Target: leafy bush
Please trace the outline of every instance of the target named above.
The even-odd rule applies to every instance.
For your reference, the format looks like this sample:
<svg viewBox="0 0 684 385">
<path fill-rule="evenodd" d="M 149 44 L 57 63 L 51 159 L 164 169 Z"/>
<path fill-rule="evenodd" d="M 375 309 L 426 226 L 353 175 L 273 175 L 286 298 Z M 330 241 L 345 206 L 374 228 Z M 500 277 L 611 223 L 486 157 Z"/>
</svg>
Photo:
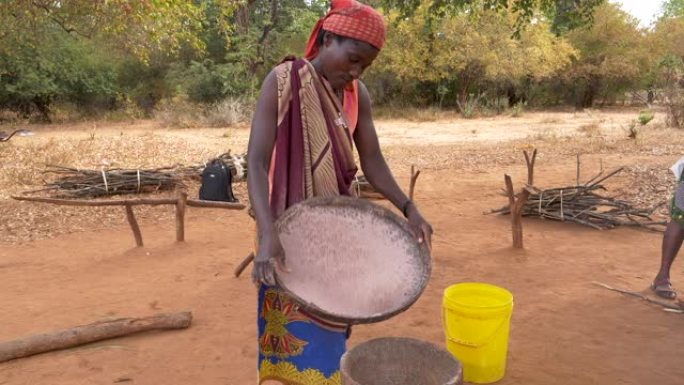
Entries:
<svg viewBox="0 0 684 385">
<path fill-rule="evenodd" d="M 239 97 L 250 93 L 254 87 L 253 78 L 247 74 L 246 70 L 242 65 L 231 63 L 217 64 L 208 59 L 202 62 L 192 62 L 187 66 L 177 66 L 171 70 L 166 81 L 171 84 L 176 84 L 180 92 L 186 95 L 190 101 L 201 103 L 216 103 L 228 97 Z"/>
<path fill-rule="evenodd" d="M 50 110 L 53 103 L 59 101 L 73 103 L 85 112 L 115 108 L 119 91 L 117 85 L 117 73 L 111 60 L 107 60 L 97 48 L 85 41 L 66 36 L 55 34 L 54 39 L 39 46 L 28 46 L 16 47 L 12 55 L 0 53 L 0 67 L 5 68 L 0 77 L 0 107 L 21 112 L 26 118 L 36 113 L 44 120 L 50 120 Z"/>
<path fill-rule="evenodd" d="M 639 123 L 643 126 L 647 124 L 652 120 L 653 120 L 654 116 L 653 112 L 649 110 L 643 110 L 642 112 L 641 110 L 637 119 Z"/>
<path fill-rule="evenodd" d="M 511 109 L 511 116 L 514 117 L 518 117 L 522 116 L 525 106 L 526 108 L 527 103 L 522 101 L 513 105 Z"/>
<path fill-rule="evenodd" d="M 463 103 L 457 100 L 457 104 L 459 108 L 460 112 L 463 117 L 467 119 L 474 118 L 476 114 L 481 106 L 480 100 L 481 102 L 482 95 L 469 94 L 465 99 Z"/>
</svg>

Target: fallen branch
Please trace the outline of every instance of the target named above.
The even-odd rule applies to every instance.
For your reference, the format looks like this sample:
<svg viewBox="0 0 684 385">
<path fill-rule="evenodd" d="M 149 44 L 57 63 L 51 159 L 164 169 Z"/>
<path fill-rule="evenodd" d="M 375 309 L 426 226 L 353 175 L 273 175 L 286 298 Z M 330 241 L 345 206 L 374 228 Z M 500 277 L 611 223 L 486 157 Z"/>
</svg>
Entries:
<svg viewBox="0 0 684 385">
<path fill-rule="evenodd" d="M 0 363 L 14 359 L 26 357 L 37 354 L 56 350 L 69 348 L 93 342 L 153 330 L 161 330 L 182 329 L 190 327 L 192 316 L 191 312 L 178 312 L 180 313 L 163 314 L 142 318 L 127 318 L 97 322 L 56 332 L 36 335 L 0 343 Z"/>
<path fill-rule="evenodd" d="M 650 298 L 638 292 L 631 291 L 615 288 L 603 283 L 594 281 L 593 284 L 604 288 L 613 291 L 641 299 L 647 302 L 655 304 L 667 309 L 669 309 L 680 313 L 684 313 L 684 307 L 678 304 L 674 304 Z"/>
</svg>

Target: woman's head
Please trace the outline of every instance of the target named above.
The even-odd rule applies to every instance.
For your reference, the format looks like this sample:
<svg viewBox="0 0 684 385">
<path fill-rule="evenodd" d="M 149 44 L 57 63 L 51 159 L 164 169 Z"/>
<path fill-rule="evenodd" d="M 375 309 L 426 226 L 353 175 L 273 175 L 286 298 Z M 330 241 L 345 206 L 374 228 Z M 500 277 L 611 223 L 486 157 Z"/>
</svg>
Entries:
<svg viewBox="0 0 684 385">
<path fill-rule="evenodd" d="M 310 60 L 315 58 L 326 76 L 333 86 L 337 88 L 341 79 L 348 82 L 357 77 L 371 64 L 384 44 L 385 36 L 385 27 L 383 17 L 375 10 L 354 0 L 333 0 L 331 8 L 327 15 L 316 24 L 309 39 L 305 56 Z"/>
<path fill-rule="evenodd" d="M 316 59 L 323 74 L 330 83 L 332 87 L 338 89 L 343 87 L 355 79 L 358 79 L 368 66 L 370 66 L 379 53 L 379 49 L 363 41 L 334 34 L 328 31 L 320 30 L 318 40 L 317 38 L 318 52 Z"/>
</svg>

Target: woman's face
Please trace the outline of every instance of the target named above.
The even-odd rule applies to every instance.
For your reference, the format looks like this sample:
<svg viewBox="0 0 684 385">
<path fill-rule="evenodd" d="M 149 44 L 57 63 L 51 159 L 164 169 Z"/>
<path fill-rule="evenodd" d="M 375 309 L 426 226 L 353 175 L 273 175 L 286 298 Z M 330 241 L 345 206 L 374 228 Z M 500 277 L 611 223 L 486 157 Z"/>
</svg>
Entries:
<svg viewBox="0 0 684 385">
<path fill-rule="evenodd" d="M 317 58 L 320 61 L 323 74 L 334 89 L 342 89 L 354 79 L 358 79 L 367 67 L 370 66 L 379 53 L 379 50 L 367 43 L 349 38 L 336 38 L 333 34 L 326 33 Z"/>
</svg>

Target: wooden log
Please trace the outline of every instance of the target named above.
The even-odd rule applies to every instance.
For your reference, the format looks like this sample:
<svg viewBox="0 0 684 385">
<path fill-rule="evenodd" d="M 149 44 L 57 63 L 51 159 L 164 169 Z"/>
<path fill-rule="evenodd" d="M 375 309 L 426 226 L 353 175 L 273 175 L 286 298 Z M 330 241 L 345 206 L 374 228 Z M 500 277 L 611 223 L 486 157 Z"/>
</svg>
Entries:
<svg viewBox="0 0 684 385">
<path fill-rule="evenodd" d="M 160 314 L 143 318 L 127 318 L 97 322 L 51 333 L 41 334 L 0 343 L 0 362 L 2 362 L 46 352 L 73 347 L 89 343 L 151 330 L 185 329 L 190 326 L 193 315 L 189 312 L 178 312 L 180 313 Z"/>
<path fill-rule="evenodd" d="M 125 204 L 125 210 L 127 219 L 130 225 L 134 235 L 137 247 L 143 247 L 143 242 L 141 232 L 138 224 L 135 218 L 132 208 L 131 204 Z"/>
<path fill-rule="evenodd" d="M 176 205 L 176 238 L 177 242 L 184 242 L 184 222 L 187 200 L 187 194 L 185 191 L 181 191 L 178 198 Z"/>
<path fill-rule="evenodd" d="M 235 277 L 238 278 L 241 274 L 252 261 L 254 260 L 255 256 L 253 252 L 248 255 L 248 256 L 244 258 L 242 262 L 235 268 L 234 273 Z"/>
<path fill-rule="evenodd" d="M 209 201 L 203 200 L 187 199 L 187 206 L 192 207 L 217 208 L 239 210 L 247 208 L 244 204 L 240 203 L 227 202 L 219 201 Z"/>
<path fill-rule="evenodd" d="M 176 198 L 146 199 L 108 200 L 92 200 L 62 199 L 50 198 L 32 197 L 12 196 L 13 200 L 46 203 L 69 206 L 89 206 L 93 207 L 106 206 L 118 206 L 127 205 L 131 206 L 142 205 L 159 205 L 176 204 L 177 200 Z"/>
</svg>

